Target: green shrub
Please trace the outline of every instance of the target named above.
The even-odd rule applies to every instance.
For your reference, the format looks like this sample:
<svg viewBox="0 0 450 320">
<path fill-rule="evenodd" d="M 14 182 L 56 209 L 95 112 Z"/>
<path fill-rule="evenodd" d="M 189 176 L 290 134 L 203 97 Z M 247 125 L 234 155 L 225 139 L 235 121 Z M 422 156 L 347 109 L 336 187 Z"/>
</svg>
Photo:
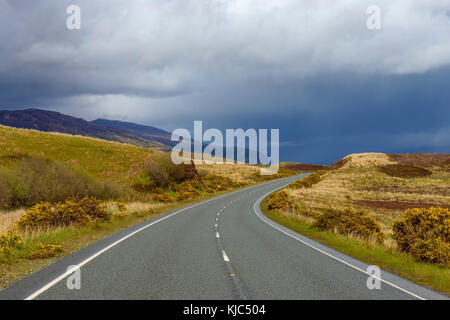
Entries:
<svg viewBox="0 0 450 320">
<path fill-rule="evenodd" d="M 146 173 L 153 184 L 158 187 L 165 188 L 169 185 L 170 180 L 169 179 L 169 175 L 164 167 L 162 166 L 154 160 L 152 159 L 153 160 L 149 160 L 144 164 L 145 168 L 145 173 Z"/>
<path fill-rule="evenodd" d="M 322 231 L 329 230 L 335 231 L 342 234 L 349 235 L 353 235 L 365 240 L 374 239 L 379 243 L 382 243 L 384 239 L 380 224 L 378 224 L 374 218 L 366 215 L 360 211 L 354 211 L 348 208 L 343 210 L 331 209 L 325 209 L 325 212 L 318 216 L 313 226 Z"/>
<path fill-rule="evenodd" d="M 162 154 L 149 160 L 144 163 L 144 175 L 148 178 L 151 183 L 157 187 L 163 188 L 167 188 L 170 184 L 176 182 L 176 183 L 185 181 L 194 178 L 189 176 L 191 170 L 195 171 L 195 167 L 191 168 L 194 165 L 184 164 L 175 165 L 172 161 L 169 154 Z M 148 183 L 141 183 L 142 185 L 146 185 Z"/>
<path fill-rule="evenodd" d="M 20 161 L 18 165 L 10 171 L 0 170 L 0 209 L 8 209 L 25 206 L 31 206 L 39 202 L 46 201 L 54 203 L 64 201 L 70 198 L 79 198 L 91 196 L 104 200 L 118 198 L 121 194 L 119 188 L 106 182 L 100 182 L 80 170 L 76 170 L 61 163 L 39 158 L 33 158 L 27 157 Z"/>
<path fill-rule="evenodd" d="M 8 209 L 11 207 L 12 201 L 12 193 L 10 187 L 5 180 L 6 180 L 4 176 L 0 174 L 0 208 L 4 209 Z"/>
<path fill-rule="evenodd" d="M 448 250 L 450 243 L 450 210 L 443 208 L 423 208 L 407 209 L 400 219 L 393 222 L 393 235 L 401 251 L 411 253 L 417 260 L 430 262 L 448 266 L 448 261 L 445 261 L 449 253 L 444 251 Z"/>
<path fill-rule="evenodd" d="M 14 208 L 19 207 L 25 204 L 27 196 L 26 188 L 25 184 L 21 181 L 15 173 L 1 169 L 0 170 L 0 209 L 10 209 Z"/>
</svg>

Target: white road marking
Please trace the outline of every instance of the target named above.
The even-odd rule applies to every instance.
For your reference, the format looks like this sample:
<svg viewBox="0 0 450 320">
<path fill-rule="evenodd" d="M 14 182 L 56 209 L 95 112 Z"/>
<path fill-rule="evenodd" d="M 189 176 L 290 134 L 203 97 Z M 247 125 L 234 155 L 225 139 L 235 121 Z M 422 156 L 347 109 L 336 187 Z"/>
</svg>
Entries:
<svg viewBox="0 0 450 320">
<path fill-rule="evenodd" d="M 230 262 L 230 260 L 225 251 L 223 249 L 222 252 L 223 258 L 225 262 Z"/>
<path fill-rule="evenodd" d="M 220 238 L 220 236 L 218 232 L 216 232 L 216 237 L 219 238 Z"/>
<path fill-rule="evenodd" d="M 367 275 L 371 277 L 379 280 L 395 288 L 408 294 L 421 300 L 426 300 L 426 299 L 415 294 L 392 283 L 388 281 L 373 275 L 364 270 L 357 267 L 318 248 L 294 236 L 273 224 L 267 221 L 261 217 L 256 208 L 256 204 L 261 201 L 265 198 L 270 194 L 276 191 L 276 190 L 268 193 L 262 197 L 257 200 L 254 204 L 254 211 L 257 216 L 265 223 L 281 232 L 290 237 L 327 256 L 350 267 Z M 283 186 L 279 189 L 284 188 Z"/>
<path fill-rule="evenodd" d="M 218 224 L 215 224 L 215 228 L 219 227 L 218 226 Z"/>
</svg>

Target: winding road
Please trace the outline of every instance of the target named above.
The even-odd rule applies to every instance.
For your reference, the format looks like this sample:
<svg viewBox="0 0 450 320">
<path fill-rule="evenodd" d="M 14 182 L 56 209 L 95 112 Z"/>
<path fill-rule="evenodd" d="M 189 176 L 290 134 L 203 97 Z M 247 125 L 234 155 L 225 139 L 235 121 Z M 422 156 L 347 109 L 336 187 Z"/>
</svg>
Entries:
<svg viewBox="0 0 450 320">
<path fill-rule="evenodd" d="M 12 286 L 0 292 L 0 299 L 253 299 L 447 299 L 445 296 L 387 272 L 381 271 L 380 289 L 368 289 L 367 282 L 369 277 L 367 264 L 340 253 L 285 228 L 266 218 L 259 209 L 259 204 L 265 196 L 299 178 L 291 177 L 247 188 L 174 211 L 120 232 L 83 249 L 26 278 Z M 80 268 L 81 290 L 68 290 L 67 281 L 72 274 L 66 268 L 75 264 Z"/>
</svg>

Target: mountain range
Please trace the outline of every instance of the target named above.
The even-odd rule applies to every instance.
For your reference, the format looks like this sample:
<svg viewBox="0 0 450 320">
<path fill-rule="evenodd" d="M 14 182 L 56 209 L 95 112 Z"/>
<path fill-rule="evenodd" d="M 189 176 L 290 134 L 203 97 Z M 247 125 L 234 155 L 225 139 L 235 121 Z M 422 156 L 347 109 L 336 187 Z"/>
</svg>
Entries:
<svg viewBox="0 0 450 320">
<path fill-rule="evenodd" d="M 46 132 L 55 132 L 92 137 L 97 138 L 131 144 L 163 151 L 168 151 L 176 142 L 171 141 L 171 133 L 155 127 L 142 125 L 114 120 L 100 119 L 89 121 L 57 112 L 35 109 L 26 109 L 28 110 L 0 111 L 0 124 L 16 128 L 33 129 Z"/>
</svg>

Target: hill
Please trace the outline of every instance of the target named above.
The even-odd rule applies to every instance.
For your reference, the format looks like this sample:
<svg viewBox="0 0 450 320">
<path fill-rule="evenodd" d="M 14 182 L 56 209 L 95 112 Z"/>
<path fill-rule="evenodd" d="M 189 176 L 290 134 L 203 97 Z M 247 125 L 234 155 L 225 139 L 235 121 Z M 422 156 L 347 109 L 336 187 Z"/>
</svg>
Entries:
<svg viewBox="0 0 450 320">
<path fill-rule="evenodd" d="M 146 126 L 141 126 L 134 124 L 103 120 L 98 120 L 91 122 L 78 118 L 62 114 L 57 112 L 34 109 L 26 110 L 8 111 L 0 111 L 0 124 L 11 127 L 27 129 L 33 129 L 46 132 L 55 132 L 85 136 L 126 143 L 144 147 L 162 150 L 168 150 L 171 134 L 163 130 Z"/>
<path fill-rule="evenodd" d="M 91 122 L 93 124 L 114 129 L 124 130 L 130 132 L 136 136 L 147 140 L 151 140 L 156 141 L 168 146 L 172 146 L 176 144 L 176 142 L 171 141 L 171 134 L 164 130 L 150 126 L 141 125 L 133 123 L 114 120 L 98 119 Z"/>
<path fill-rule="evenodd" d="M 407 208 L 436 207 L 450 208 L 450 154 L 398 154 L 364 153 L 362 154 L 351 154 L 332 165 L 332 169 L 322 176 L 319 182 L 308 188 L 295 188 L 287 190 L 289 196 L 303 207 L 313 210 L 322 210 L 330 207 L 340 209 L 351 207 L 362 209 L 372 216 L 384 226 L 389 238 L 390 234 L 390 227 L 394 219 L 398 219 Z"/>
<path fill-rule="evenodd" d="M 160 152 L 128 144 L 106 141 L 107 140 L 56 133 L 47 133 L 35 130 L 13 128 L 0 125 L 0 168 L 10 168 L 14 166 L 23 159 L 39 157 L 60 162 L 71 167 L 82 169 L 92 176 L 102 180 L 110 180 L 116 183 L 125 184 L 133 180 L 135 176 L 134 167 Z"/>
</svg>

